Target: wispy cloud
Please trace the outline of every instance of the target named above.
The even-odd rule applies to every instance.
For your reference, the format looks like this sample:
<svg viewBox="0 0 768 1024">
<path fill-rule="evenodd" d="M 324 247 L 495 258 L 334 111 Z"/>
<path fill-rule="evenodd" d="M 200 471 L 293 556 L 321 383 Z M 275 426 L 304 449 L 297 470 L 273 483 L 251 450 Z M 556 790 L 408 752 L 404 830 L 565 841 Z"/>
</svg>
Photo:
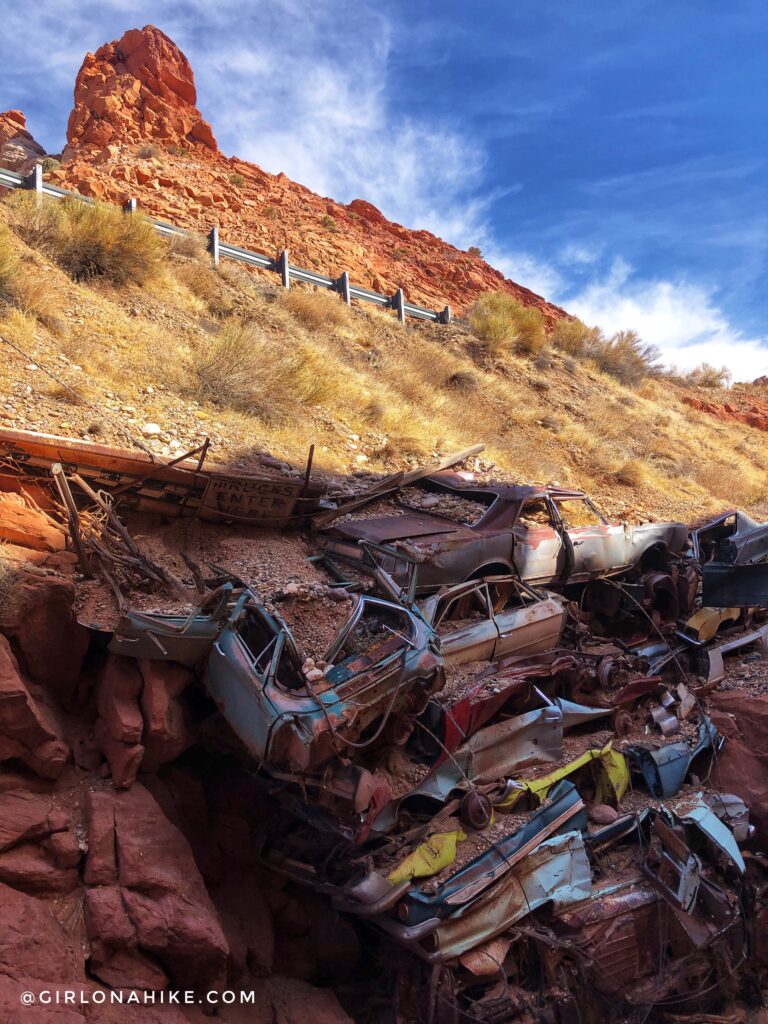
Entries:
<svg viewBox="0 0 768 1024">
<path fill-rule="evenodd" d="M 568 309 L 589 324 L 596 324 L 609 334 L 621 329 L 634 328 L 647 341 L 659 346 L 668 364 L 689 370 L 703 361 L 719 365 L 727 365 L 737 380 L 750 380 L 768 371 L 768 339 L 746 337 L 729 322 L 712 293 L 698 283 L 663 280 L 650 281 L 637 277 L 625 260 L 615 259 L 606 276 L 591 281 L 582 291 L 567 298 Z"/>
</svg>

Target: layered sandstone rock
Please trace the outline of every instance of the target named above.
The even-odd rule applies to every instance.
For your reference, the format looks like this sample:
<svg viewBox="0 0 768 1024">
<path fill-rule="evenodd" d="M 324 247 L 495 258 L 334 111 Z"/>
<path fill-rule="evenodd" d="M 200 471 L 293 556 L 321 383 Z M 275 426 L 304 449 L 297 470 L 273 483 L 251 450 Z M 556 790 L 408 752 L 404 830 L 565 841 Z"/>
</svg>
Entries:
<svg viewBox="0 0 768 1024">
<path fill-rule="evenodd" d="M 0 166 L 22 174 L 28 173 L 35 163 L 46 155 L 43 147 L 39 145 L 26 128 L 26 120 L 24 114 L 16 109 L 0 113 Z"/>
<path fill-rule="evenodd" d="M 196 90 L 192 70 L 186 58 L 170 39 L 153 25 L 140 30 L 130 30 L 119 40 L 104 45 L 93 54 L 87 54 L 75 84 L 75 105 L 69 119 L 67 137 L 69 147 L 99 151 L 110 145 L 154 141 L 189 149 L 205 155 L 217 155 L 218 148 L 210 126 L 196 108 Z"/>
</svg>

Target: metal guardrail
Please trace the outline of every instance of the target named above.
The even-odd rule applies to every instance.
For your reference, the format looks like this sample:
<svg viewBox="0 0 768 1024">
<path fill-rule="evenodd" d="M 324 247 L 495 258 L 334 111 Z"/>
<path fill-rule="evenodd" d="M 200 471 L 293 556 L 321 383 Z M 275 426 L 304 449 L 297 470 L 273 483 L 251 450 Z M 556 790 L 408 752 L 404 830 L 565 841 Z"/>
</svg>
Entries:
<svg viewBox="0 0 768 1024">
<path fill-rule="evenodd" d="M 393 295 L 385 295 L 351 284 L 346 270 L 336 279 L 290 264 L 288 250 L 283 250 L 275 259 L 228 243 L 220 239 L 218 226 L 211 228 L 207 245 L 215 267 L 225 258 L 280 274 L 283 288 L 289 288 L 292 281 L 315 285 L 338 293 L 348 305 L 353 300 L 370 302 L 382 308 L 397 310 L 399 321 L 404 322 L 407 316 L 436 323 L 447 324 L 451 322 L 451 308 L 447 304 L 442 311 L 435 311 L 407 302 L 403 290 L 399 288 Z M 39 162 L 28 176 L 24 176 L 0 167 L 0 188 L 33 190 L 39 195 L 59 199 L 67 199 L 94 204 L 94 199 L 59 187 L 44 181 L 42 166 Z M 150 220 L 157 233 L 165 237 L 191 234 L 187 230 L 162 221 Z M 136 199 L 129 199 L 123 206 L 125 213 L 135 213 L 139 207 Z"/>
</svg>

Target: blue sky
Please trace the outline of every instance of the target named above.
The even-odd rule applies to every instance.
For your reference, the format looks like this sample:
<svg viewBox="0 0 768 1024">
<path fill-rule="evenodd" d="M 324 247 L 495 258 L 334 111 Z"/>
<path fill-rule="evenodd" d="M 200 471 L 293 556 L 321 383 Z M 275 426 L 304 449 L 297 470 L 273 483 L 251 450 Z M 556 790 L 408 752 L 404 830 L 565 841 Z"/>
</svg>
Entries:
<svg viewBox="0 0 768 1024">
<path fill-rule="evenodd" d="M 4 10 L 0 52 L 0 109 L 23 108 L 33 133 L 51 152 L 62 148 L 75 75 L 86 51 L 150 21 L 168 33 L 189 57 L 196 73 L 199 107 L 213 126 L 221 148 L 345 202 L 362 196 L 408 227 L 427 227 L 460 247 L 479 245 L 487 258 L 511 277 L 609 331 L 631 326 L 662 348 L 669 362 L 688 367 L 704 359 L 731 367 L 737 380 L 768 372 L 768 7 L 764 1 L 623 0 L 615 4 L 545 0 L 384 2 L 336 0 L 100 1 L 42 1 Z"/>
</svg>

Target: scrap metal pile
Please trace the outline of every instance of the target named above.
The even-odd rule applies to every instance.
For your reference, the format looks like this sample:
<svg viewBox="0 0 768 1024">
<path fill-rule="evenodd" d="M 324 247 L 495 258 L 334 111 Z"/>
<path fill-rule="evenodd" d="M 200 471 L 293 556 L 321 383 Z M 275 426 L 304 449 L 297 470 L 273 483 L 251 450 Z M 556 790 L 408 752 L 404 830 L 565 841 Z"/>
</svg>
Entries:
<svg viewBox="0 0 768 1024">
<path fill-rule="evenodd" d="M 755 845 L 747 807 L 736 795 L 718 792 L 707 782 L 724 741 L 706 714 L 706 695 L 723 676 L 723 653 L 768 636 L 768 599 L 745 606 L 701 606 L 702 551 L 712 551 L 709 526 L 690 539 L 683 524 L 610 525 L 583 494 L 543 488 L 498 488 L 482 492 L 483 512 L 470 527 L 455 520 L 474 496 L 456 474 L 439 474 L 409 488 L 389 514 L 366 518 L 364 502 L 338 525 L 325 513 L 316 555 L 340 592 L 356 594 L 351 613 L 326 651 L 301 651 L 279 611 L 239 581 L 222 582 L 189 616 L 126 613 L 111 638 L 112 652 L 139 658 L 163 658 L 194 666 L 230 731 L 216 740 L 260 772 L 278 810 L 265 826 L 261 858 L 269 868 L 324 894 L 368 931 L 393 987 L 388 993 L 398 1022 L 569 1022 L 615 1019 L 653 1007 L 701 1013 L 734 993 L 765 986 L 768 958 L 760 932 L 768 923 L 767 863 Z M 441 518 L 440 496 L 463 486 L 463 494 Z"/>
<path fill-rule="evenodd" d="M 79 510 L 60 467 L 55 467 L 74 542 L 79 536 L 86 564 L 95 551 L 123 612 L 107 643 L 112 654 L 182 663 L 193 668 L 217 716 L 208 740 L 260 778 L 275 810 L 264 823 L 260 859 L 268 868 L 325 895 L 364 930 L 384 1000 L 398 1024 L 457 1024 L 461 1021 L 563 1024 L 602 1020 L 648 1020 L 651 1009 L 699 1020 L 736 994 L 752 998 L 768 985 L 768 867 L 742 799 L 709 783 L 724 742 L 707 713 L 707 696 L 723 678 L 725 654 L 768 639 L 768 530 L 733 512 L 691 533 L 683 523 L 610 523 L 583 492 L 552 487 L 478 484 L 467 474 L 445 471 L 458 457 L 429 472 L 416 471 L 379 482 L 367 491 L 314 501 L 309 520 L 313 568 L 323 567 L 343 621 L 326 650 L 301 649 L 280 609 L 293 592 L 265 596 L 223 566 L 211 580 L 184 554 L 194 580 L 189 585 L 143 556 L 120 523 L 107 496 L 74 472 Z M 120 593 L 120 573 L 139 571 L 180 598 L 197 591 L 199 606 L 174 615 L 140 611 Z"/>
</svg>

